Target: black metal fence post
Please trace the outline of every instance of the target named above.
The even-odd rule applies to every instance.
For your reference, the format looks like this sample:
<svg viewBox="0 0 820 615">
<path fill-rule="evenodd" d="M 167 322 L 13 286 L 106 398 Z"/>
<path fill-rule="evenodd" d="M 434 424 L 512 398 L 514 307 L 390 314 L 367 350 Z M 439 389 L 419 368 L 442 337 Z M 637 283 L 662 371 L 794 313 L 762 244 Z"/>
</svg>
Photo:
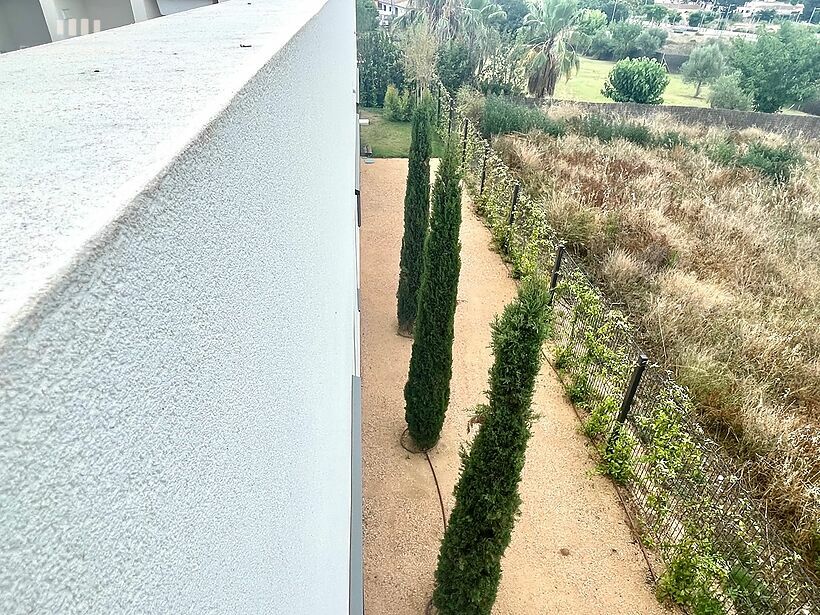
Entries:
<svg viewBox="0 0 820 615">
<path fill-rule="evenodd" d="M 486 178 L 486 173 L 488 152 L 485 145 L 484 151 L 482 167 L 482 171 L 480 185 L 480 190 L 479 194 L 482 195 L 484 190 Z"/>
<path fill-rule="evenodd" d="M 549 291 L 549 305 L 552 305 L 557 287 L 561 266 L 565 251 L 565 246 L 561 244 L 557 247 L 557 251 L 551 277 Z"/>
<path fill-rule="evenodd" d="M 508 224 L 511 228 L 514 223 L 514 219 L 515 213 L 519 198 L 520 190 L 520 184 L 516 183 L 513 193 L 509 215 Z"/>
<path fill-rule="evenodd" d="M 634 368 L 620 409 L 616 419 L 617 424 L 608 441 L 607 449 L 611 451 L 616 439 L 620 433 L 621 427 L 625 424 L 632 406 L 640 381 L 648 363 L 648 358 L 645 354 L 641 353 Z"/>
<path fill-rule="evenodd" d="M 464 122 L 463 134 L 462 153 L 462 164 L 466 164 L 467 144 L 467 140 L 469 124 L 469 119 L 465 117 Z"/>
<path fill-rule="evenodd" d="M 451 134 L 453 126 L 454 116 L 454 104 L 452 100 L 450 100 L 449 111 L 448 134 L 448 139 Z"/>
</svg>

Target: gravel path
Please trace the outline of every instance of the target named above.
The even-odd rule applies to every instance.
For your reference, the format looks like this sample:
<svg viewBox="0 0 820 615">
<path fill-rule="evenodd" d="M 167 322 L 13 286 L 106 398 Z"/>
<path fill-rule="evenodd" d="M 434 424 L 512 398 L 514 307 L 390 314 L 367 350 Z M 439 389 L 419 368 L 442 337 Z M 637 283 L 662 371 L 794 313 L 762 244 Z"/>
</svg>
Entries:
<svg viewBox="0 0 820 615">
<path fill-rule="evenodd" d="M 441 512 L 432 476 L 424 456 L 409 456 L 398 444 L 404 425 L 403 393 L 412 341 L 396 335 L 396 299 L 407 160 L 390 159 L 362 166 L 363 222 L 361 232 L 364 501 L 365 545 L 365 599 L 367 612 L 373 615 L 421 615 L 431 592 L 442 526 Z M 534 402 L 541 417 L 535 424 L 521 486 L 523 508 L 503 565 L 504 573 L 494 613 L 508 615 L 551 614 L 594 615 L 642 615 L 667 612 L 655 600 L 641 553 L 632 538 L 611 483 L 594 473 L 595 464 L 585 438 L 579 433 L 577 419 L 549 365 L 543 365 Z M 492 357 L 489 349 L 491 320 L 514 295 L 516 289 L 498 255 L 491 251 L 489 233 L 465 202 L 462 229 L 462 266 L 455 331 L 452 395 L 441 441 L 430 455 L 438 475 L 448 515 L 453 505 L 452 492 L 458 473 L 460 447 L 468 438 L 469 409 L 482 401 Z"/>
</svg>

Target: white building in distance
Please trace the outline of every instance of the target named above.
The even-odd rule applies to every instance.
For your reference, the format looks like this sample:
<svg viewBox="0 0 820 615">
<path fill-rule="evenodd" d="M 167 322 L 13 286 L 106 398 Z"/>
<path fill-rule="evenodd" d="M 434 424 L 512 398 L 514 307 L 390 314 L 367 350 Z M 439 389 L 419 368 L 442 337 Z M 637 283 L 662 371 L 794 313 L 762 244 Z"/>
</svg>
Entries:
<svg viewBox="0 0 820 615">
<path fill-rule="evenodd" d="M 0 53 L 12 51 L 127 25 L 165 15 L 217 3 L 219 0 L 0 0 Z"/>
<path fill-rule="evenodd" d="M 395 18 L 400 17 L 407 13 L 408 9 L 409 0 L 376 0 L 377 7 L 381 24 L 386 25 Z"/>
<path fill-rule="evenodd" d="M 759 14 L 764 12 L 773 10 L 777 16 L 781 17 L 792 18 L 802 14 L 804 8 L 803 4 L 793 4 L 776 0 L 752 0 L 744 5 L 738 6 L 736 10 L 738 14 L 750 17 L 754 17 Z"/>
</svg>

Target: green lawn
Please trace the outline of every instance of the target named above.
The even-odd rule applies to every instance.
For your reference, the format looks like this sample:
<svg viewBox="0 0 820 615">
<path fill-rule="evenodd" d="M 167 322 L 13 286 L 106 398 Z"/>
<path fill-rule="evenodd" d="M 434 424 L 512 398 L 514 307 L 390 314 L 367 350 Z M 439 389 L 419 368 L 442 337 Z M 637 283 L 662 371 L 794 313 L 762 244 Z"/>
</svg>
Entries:
<svg viewBox="0 0 820 615">
<path fill-rule="evenodd" d="M 608 75 L 615 63 L 610 61 L 582 58 L 579 72 L 573 75 L 569 81 L 561 80 L 556 88 L 555 97 L 561 99 L 594 102 L 613 102 L 601 95 L 601 90 Z M 708 90 L 708 86 L 703 86 L 699 98 L 693 96 L 695 89 L 694 85 L 684 84 L 679 74 L 670 74 L 670 82 L 663 95 L 664 100 L 663 104 L 702 107 L 709 106 L 706 97 Z"/>
<path fill-rule="evenodd" d="M 365 108 L 360 111 L 361 118 L 370 120 L 370 125 L 361 127 L 361 139 L 362 145 L 368 145 L 373 149 L 373 158 L 408 158 L 411 135 L 411 122 L 396 122 L 385 120 L 382 116 L 382 109 L 372 108 Z M 437 158 L 442 156 L 444 147 L 437 134 L 434 134 L 433 145 L 433 157 Z"/>
</svg>

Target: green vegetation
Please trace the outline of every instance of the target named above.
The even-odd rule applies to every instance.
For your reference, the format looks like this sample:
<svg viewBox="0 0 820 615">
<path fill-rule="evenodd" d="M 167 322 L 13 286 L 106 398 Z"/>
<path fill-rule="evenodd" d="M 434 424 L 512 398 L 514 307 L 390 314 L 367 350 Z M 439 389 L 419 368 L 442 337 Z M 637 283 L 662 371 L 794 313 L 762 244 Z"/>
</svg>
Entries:
<svg viewBox="0 0 820 615">
<path fill-rule="evenodd" d="M 685 83 L 696 84 L 694 96 L 699 97 L 703 85 L 712 83 L 720 77 L 725 72 L 725 60 L 720 45 L 714 43 L 697 47 L 692 52 L 689 58 L 681 67 L 681 75 Z"/>
<path fill-rule="evenodd" d="M 814 34 L 791 23 L 784 23 L 776 33 L 759 32 L 755 42 L 749 42 L 742 39 L 735 40 L 730 55 L 730 66 L 739 73 L 740 86 L 752 97 L 754 110 L 766 112 L 775 112 L 788 105 L 798 103 L 811 97 L 817 90 L 820 83 L 820 42 Z"/>
<path fill-rule="evenodd" d="M 452 350 L 457 293 L 460 268 L 460 251 L 459 232 L 461 221 L 460 153 L 450 147 L 440 163 L 433 191 L 430 229 L 424 244 L 423 268 L 418 297 L 418 305 L 408 379 L 404 389 L 405 403 L 405 416 L 410 435 L 417 446 L 425 450 L 431 448 L 438 442 L 450 396 L 450 381 L 452 373 Z"/>
<path fill-rule="evenodd" d="M 404 84 L 404 73 L 400 60 L 400 50 L 389 34 L 380 29 L 375 31 L 358 34 L 357 43 L 359 66 L 360 90 L 360 103 L 365 107 L 382 107 L 386 90 L 390 84 L 400 87 Z"/>
<path fill-rule="evenodd" d="M 369 0 L 356 0 L 356 29 L 358 33 L 369 32 L 377 29 L 379 25 L 379 18 L 375 3 Z"/>
<path fill-rule="evenodd" d="M 411 147 L 408 164 L 408 173 L 404 205 L 404 229 L 400 260 L 400 272 L 397 296 L 397 315 L 399 331 L 404 334 L 411 334 L 416 317 L 419 291 L 421 283 L 423 262 L 423 251 L 428 228 L 430 192 L 430 163 L 432 130 L 430 101 L 426 99 L 415 111 L 413 117 Z"/>
<path fill-rule="evenodd" d="M 601 92 L 607 77 L 616 63 L 610 61 L 582 58 L 579 71 L 570 81 L 560 81 L 556 88 L 555 97 L 562 100 L 597 102 L 611 102 Z M 669 74 L 669 84 L 664 93 L 662 104 L 702 107 L 707 106 L 707 101 L 703 98 L 694 98 L 691 87 L 684 83 L 680 75 Z M 709 91 L 705 87 L 703 91 Z"/>
<path fill-rule="evenodd" d="M 403 122 L 410 121 L 413 115 L 413 100 L 410 93 L 407 91 L 400 92 L 396 86 L 391 84 L 388 87 L 384 97 L 383 115 L 384 119 L 395 122 Z"/>
<path fill-rule="evenodd" d="M 727 574 L 714 553 L 708 540 L 688 538 L 675 547 L 675 554 L 670 560 L 659 582 L 657 591 L 659 600 L 669 600 L 677 604 L 689 607 L 694 615 L 725 615 L 726 612 L 721 602 L 715 595 L 715 585 L 721 586 L 725 583 Z"/>
<path fill-rule="evenodd" d="M 630 102 L 646 104 L 659 104 L 663 102 L 663 93 L 669 82 L 669 78 L 665 69 L 657 61 L 644 58 L 619 60 L 611 71 L 601 93 L 616 102 Z"/>
<path fill-rule="evenodd" d="M 468 453 L 463 453 L 460 477 L 455 490 L 456 502 L 440 549 L 433 602 L 440 615 L 490 615 L 501 577 L 501 560 L 510 540 L 521 502 L 518 489 L 533 417 L 531 406 L 535 382 L 541 359 L 541 348 L 549 328 L 549 313 L 545 288 L 535 277 L 522 283 L 517 299 L 506 307 L 501 317 L 493 323 L 492 343 L 495 360 L 490 373 L 489 406 L 482 411 L 483 423 Z"/>
<path fill-rule="evenodd" d="M 578 23 L 578 8 L 576 0 L 543 0 L 533 4 L 524 31 L 526 50 L 523 60 L 529 94 L 538 98 L 551 97 L 561 76 L 571 77 L 572 71 L 578 71 L 579 55 L 573 40 Z"/>
<path fill-rule="evenodd" d="M 407 122 L 395 122 L 384 119 L 382 110 L 375 108 L 363 108 L 361 112 L 361 117 L 370 121 L 369 125 L 361 127 L 361 143 L 372 148 L 372 157 L 377 158 L 408 158 L 411 140 L 411 124 Z M 439 158 L 444 154 L 444 144 L 435 132 L 432 137 L 432 157 Z"/>
<path fill-rule="evenodd" d="M 751 109 L 752 105 L 752 101 L 751 96 L 746 93 L 741 86 L 740 81 L 740 76 L 737 72 L 723 75 L 713 82 L 707 98 L 709 103 L 712 108 L 728 109 L 747 111 Z"/>
</svg>

